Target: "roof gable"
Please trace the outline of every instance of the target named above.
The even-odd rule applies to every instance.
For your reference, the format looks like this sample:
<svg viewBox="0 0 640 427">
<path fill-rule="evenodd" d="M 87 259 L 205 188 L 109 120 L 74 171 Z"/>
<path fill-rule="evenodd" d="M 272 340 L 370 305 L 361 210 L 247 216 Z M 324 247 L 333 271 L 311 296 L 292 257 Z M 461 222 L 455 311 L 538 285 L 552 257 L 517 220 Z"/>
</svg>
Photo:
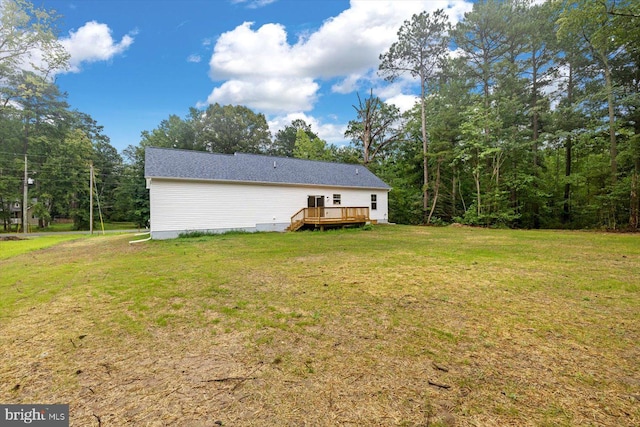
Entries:
<svg viewBox="0 0 640 427">
<path fill-rule="evenodd" d="M 309 185 L 390 189 L 390 187 L 362 165 L 325 162 L 282 157 L 238 153 L 231 155 L 185 150 L 149 147 L 145 148 L 145 178 L 167 178 L 193 180 L 225 181 Z"/>
</svg>

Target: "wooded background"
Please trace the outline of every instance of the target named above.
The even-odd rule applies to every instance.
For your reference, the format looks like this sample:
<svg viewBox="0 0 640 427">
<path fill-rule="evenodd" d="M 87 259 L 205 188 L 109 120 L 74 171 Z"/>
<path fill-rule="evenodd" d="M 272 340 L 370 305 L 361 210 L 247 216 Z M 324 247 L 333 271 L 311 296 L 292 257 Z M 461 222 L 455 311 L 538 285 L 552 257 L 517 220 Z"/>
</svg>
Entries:
<svg viewBox="0 0 640 427">
<path fill-rule="evenodd" d="M 118 153 L 99 124 L 88 115 L 71 108 L 49 75 L 67 66 L 69 56 L 59 44 L 54 28 L 57 17 L 25 0 L 8 0 L 1 2 L 0 31 L 0 218 L 6 231 L 10 228 L 11 205 L 22 204 L 26 158 L 29 199 L 43 227 L 54 218 L 73 218 L 76 229 L 89 227 L 89 167 L 95 165 L 96 187 L 104 218 L 113 221 L 132 221 L 144 226 L 150 213 L 144 178 L 144 146 L 169 147 L 224 153 L 244 152 L 364 164 L 394 188 L 390 194 L 390 221 L 409 224 L 458 222 L 473 225 L 525 228 L 594 228 L 638 230 L 640 206 L 640 4 L 631 0 L 550 1 L 537 5 L 525 0 L 478 2 L 454 28 L 443 11 L 415 15 L 399 29 L 397 41 L 385 52 L 380 53 L 379 75 L 390 81 L 407 76 L 419 81 L 415 108 L 403 113 L 368 90 L 353 100 L 354 116 L 345 134 L 352 144 L 341 147 L 325 143 L 303 120 L 296 120 L 272 136 L 264 115 L 246 107 L 216 104 L 169 117 L 152 130 L 142 131 L 140 142 Z M 34 48 L 47 53 L 35 64 L 28 61 Z"/>
</svg>

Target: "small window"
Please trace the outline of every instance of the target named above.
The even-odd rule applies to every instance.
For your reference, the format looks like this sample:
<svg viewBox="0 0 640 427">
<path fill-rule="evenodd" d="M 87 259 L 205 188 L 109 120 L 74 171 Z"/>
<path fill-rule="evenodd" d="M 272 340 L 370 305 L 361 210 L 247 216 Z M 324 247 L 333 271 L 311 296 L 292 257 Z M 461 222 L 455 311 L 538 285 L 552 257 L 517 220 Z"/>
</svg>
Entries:
<svg viewBox="0 0 640 427">
<path fill-rule="evenodd" d="M 371 209 L 373 210 L 377 210 L 377 196 L 376 194 L 372 194 L 371 197 Z"/>
<path fill-rule="evenodd" d="M 341 194 L 333 194 L 333 205 L 341 205 Z"/>
</svg>

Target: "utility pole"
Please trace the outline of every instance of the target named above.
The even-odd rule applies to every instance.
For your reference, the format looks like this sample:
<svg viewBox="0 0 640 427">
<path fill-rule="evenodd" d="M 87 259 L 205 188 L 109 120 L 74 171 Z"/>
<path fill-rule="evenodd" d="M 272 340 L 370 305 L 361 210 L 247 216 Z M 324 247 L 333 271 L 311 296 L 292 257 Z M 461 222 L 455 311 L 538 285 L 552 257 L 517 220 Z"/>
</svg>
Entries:
<svg viewBox="0 0 640 427">
<path fill-rule="evenodd" d="M 93 234 L 93 189 L 94 167 L 92 161 L 90 164 L 90 222 L 90 234 Z"/>
<path fill-rule="evenodd" d="M 24 172 L 23 195 L 23 214 L 22 221 L 23 233 L 26 234 L 28 233 L 28 180 L 27 159 L 27 155 L 25 151 L 24 160 Z"/>
</svg>

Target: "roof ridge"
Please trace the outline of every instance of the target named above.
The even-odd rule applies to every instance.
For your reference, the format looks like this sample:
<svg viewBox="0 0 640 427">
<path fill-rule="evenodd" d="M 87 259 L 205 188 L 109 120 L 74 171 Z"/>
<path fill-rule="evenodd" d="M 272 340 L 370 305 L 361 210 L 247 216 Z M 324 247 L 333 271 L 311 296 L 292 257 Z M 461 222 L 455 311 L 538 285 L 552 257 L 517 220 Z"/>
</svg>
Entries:
<svg viewBox="0 0 640 427">
<path fill-rule="evenodd" d="M 293 157 L 283 156 L 276 156 L 267 154 L 249 153 L 245 153 L 237 152 L 233 155 L 242 156 L 246 156 L 263 157 L 271 159 L 281 159 L 295 161 L 320 163 L 334 165 L 341 165 L 361 167 L 368 169 L 366 165 L 359 163 L 354 163 L 338 162 L 329 160 L 315 159 L 306 159 Z"/>
<path fill-rule="evenodd" d="M 165 147 L 150 146 L 146 146 L 145 149 L 165 150 L 174 152 L 177 151 L 191 153 L 202 154 L 206 154 L 222 156 L 228 156 L 230 157 L 236 154 L 219 153 L 215 153 L 207 151 L 201 150 L 181 148 Z"/>
<path fill-rule="evenodd" d="M 233 154 L 213 152 L 201 150 L 178 148 L 164 147 L 148 146 L 144 148 L 148 148 L 160 150 L 176 151 L 200 154 L 207 154 L 216 156 L 241 157 L 245 156 L 250 157 L 262 157 L 272 159 L 280 159 L 296 161 L 311 162 L 321 163 L 335 165 L 342 165 L 363 167 L 367 169 L 369 168 L 367 166 L 360 163 L 355 163 L 337 162 L 329 160 L 313 159 L 305 159 L 287 156 L 256 153 L 234 152 Z"/>
</svg>

